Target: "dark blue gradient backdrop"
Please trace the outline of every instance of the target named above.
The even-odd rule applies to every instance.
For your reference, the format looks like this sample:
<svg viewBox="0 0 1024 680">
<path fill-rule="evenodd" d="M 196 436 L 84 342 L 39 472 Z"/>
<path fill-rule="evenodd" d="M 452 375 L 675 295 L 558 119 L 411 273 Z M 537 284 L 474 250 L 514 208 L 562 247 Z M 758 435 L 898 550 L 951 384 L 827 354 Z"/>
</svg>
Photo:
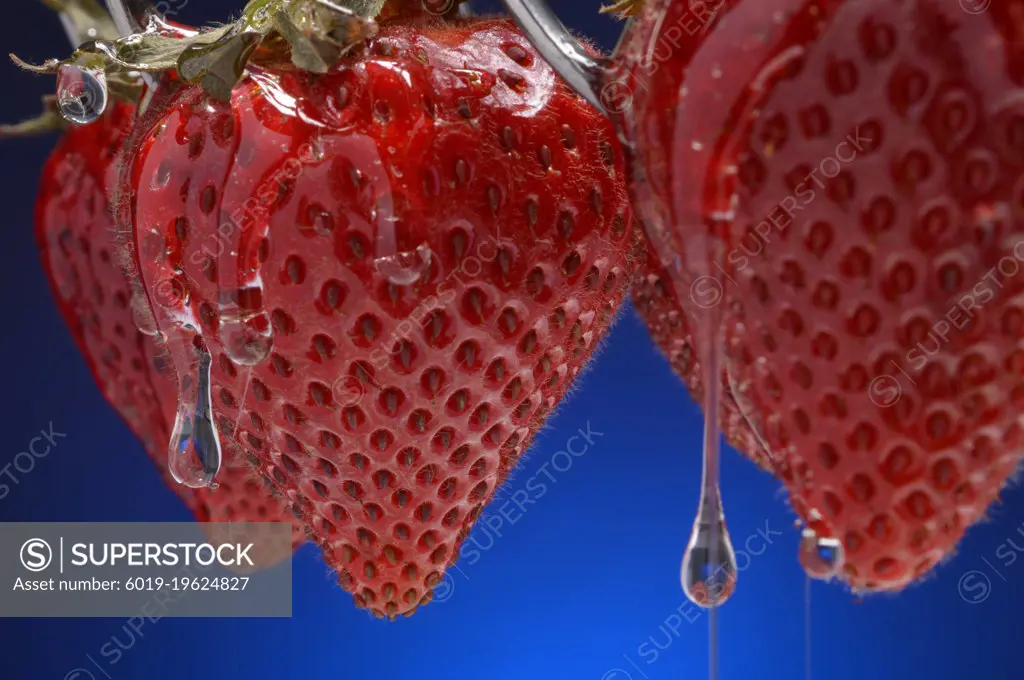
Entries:
<svg viewBox="0 0 1024 680">
<path fill-rule="evenodd" d="M 492 504 L 437 601 L 409 619 L 390 624 L 368 617 L 337 587 L 315 548 L 305 547 L 294 557 L 294 616 L 277 620 L 160 620 L 135 631 L 122 619 L 68 620 L 0 620 L 0 680 L 71 680 L 91 680 L 206 680 L 268 678 L 360 680 L 696 680 L 707 677 L 707 616 L 684 601 L 678 580 L 679 561 L 697 505 L 702 418 L 649 340 L 642 325 L 628 309 L 570 400 L 560 409 L 500 498 L 522 490 L 532 502 L 521 511 L 500 499 Z M 53 139 L 4 141 L 0 147 L 4 223 L 1 301 L 6 326 L 0 339 L 3 393 L 0 469 L 49 423 L 68 436 L 0 499 L 1 521 L 188 521 L 191 516 L 163 483 L 135 439 L 102 399 L 55 309 L 32 239 L 32 219 L 37 175 Z M 908 678 L 1019 678 L 1024 676 L 1020 629 L 1024 628 L 1024 562 L 1007 540 L 1024 547 L 1024 494 L 1011 489 L 986 523 L 973 529 L 958 555 L 926 582 L 899 596 L 874 596 L 859 604 L 839 587 L 815 583 L 812 589 L 813 677 L 822 680 L 892 680 Z M 720 615 L 722 679 L 800 680 L 805 668 L 805 580 L 796 560 L 798 533 L 778 484 L 730 451 L 722 464 L 724 502 L 742 570 L 736 594 Z M 10 0 L 3 49 L 34 61 L 67 53 L 58 21 L 33 0 Z M 25 74 L 2 64 L 3 119 L 17 120 L 37 112 L 39 96 L 53 88 L 53 79 Z M 607 47 L 613 46 L 618 27 L 596 15 L 597 0 L 561 3 L 566 22 Z M 241 0 L 193 0 L 182 12 L 183 21 L 225 20 Z M 594 444 L 567 469 L 565 458 L 551 458 L 577 430 L 590 426 Z"/>
</svg>

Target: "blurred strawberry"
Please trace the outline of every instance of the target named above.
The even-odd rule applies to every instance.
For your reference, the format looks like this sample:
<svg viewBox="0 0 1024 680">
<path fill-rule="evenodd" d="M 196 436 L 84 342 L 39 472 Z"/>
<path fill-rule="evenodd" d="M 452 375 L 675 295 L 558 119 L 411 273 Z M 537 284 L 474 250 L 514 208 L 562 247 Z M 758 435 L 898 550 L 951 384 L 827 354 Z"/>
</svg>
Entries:
<svg viewBox="0 0 1024 680">
<path fill-rule="evenodd" d="M 1024 390 L 1024 276 L 1018 275 L 1024 246 L 1020 177 L 1024 168 L 1024 38 L 1024 2 L 1007 0 L 973 15 L 954 3 L 825 0 L 811 3 L 729 0 L 699 13 L 683 2 L 647 3 L 625 39 L 623 83 L 633 88 L 627 102 L 635 134 L 647 223 L 658 247 L 682 253 L 682 285 L 695 287 L 658 297 L 641 284 L 639 302 L 663 348 L 692 346 L 678 303 L 696 312 L 713 305 L 707 283 L 720 271 L 732 392 L 766 442 L 797 511 L 819 539 L 838 538 L 845 557 L 841 577 L 857 590 L 900 590 L 950 555 L 967 527 L 979 520 L 1020 462 L 1024 440 L 1020 411 Z M 732 441 L 760 461 L 754 442 L 732 433 Z M 682 361 L 676 367 L 692 383 L 694 363 Z M 717 249 L 724 255 L 718 264 L 701 258 Z M 670 42 L 670 33 L 685 30 L 692 38 Z"/>
</svg>

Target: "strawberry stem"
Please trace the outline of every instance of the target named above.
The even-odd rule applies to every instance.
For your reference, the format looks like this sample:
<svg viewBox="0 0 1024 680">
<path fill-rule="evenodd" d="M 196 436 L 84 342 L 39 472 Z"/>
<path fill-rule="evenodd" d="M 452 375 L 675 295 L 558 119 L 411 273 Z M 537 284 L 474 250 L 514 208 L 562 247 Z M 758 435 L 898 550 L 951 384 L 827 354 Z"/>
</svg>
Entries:
<svg viewBox="0 0 1024 680">
<path fill-rule="evenodd" d="M 637 15 L 643 7 L 644 0 L 617 0 L 610 5 L 601 6 L 600 13 L 613 13 L 624 19 Z"/>
<path fill-rule="evenodd" d="M 43 111 L 34 118 L 13 124 L 0 124 L 0 139 L 35 136 L 66 129 L 68 123 L 60 113 L 54 95 L 49 95 L 43 98 Z"/>
<path fill-rule="evenodd" d="M 42 4 L 59 13 L 65 31 L 74 48 L 88 40 L 115 40 L 118 36 L 117 27 L 108 13 L 96 0 L 40 0 Z M 55 95 L 48 95 L 41 100 L 43 104 L 41 113 L 30 119 L 11 124 L 0 124 L 0 139 L 34 136 L 67 129 L 67 122 L 60 113 Z M 131 100 L 137 97 L 137 87 L 124 88 L 125 83 L 115 83 L 110 92 L 116 97 Z M 10 55 L 14 63 L 28 70 L 35 70 L 30 65 L 23 62 L 14 55 Z"/>
<path fill-rule="evenodd" d="M 379 16 L 387 0 L 321 0 L 320 4 L 327 9 L 335 12 L 350 13 L 367 20 L 374 20 Z M 303 0 L 250 0 L 243 11 L 243 16 L 255 23 L 260 17 L 272 16 L 280 12 L 288 12 L 301 6 L 311 4 Z"/>
<path fill-rule="evenodd" d="M 64 64 L 77 64 L 105 71 L 109 80 L 119 79 L 137 81 L 139 73 L 175 72 L 186 82 L 199 84 L 213 96 L 226 100 L 244 73 L 249 61 L 260 46 L 279 38 L 290 46 L 292 59 L 297 67 L 322 74 L 350 49 L 376 33 L 375 20 L 386 0 L 250 0 L 239 19 L 233 23 L 186 35 L 171 35 L 152 24 L 145 31 L 114 39 L 95 39 L 82 44 L 65 60 L 50 59 L 40 65 L 31 65 L 12 56 L 16 64 L 31 72 L 53 74 Z M 92 0 L 67 0 L 67 2 L 87 2 Z"/>
</svg>

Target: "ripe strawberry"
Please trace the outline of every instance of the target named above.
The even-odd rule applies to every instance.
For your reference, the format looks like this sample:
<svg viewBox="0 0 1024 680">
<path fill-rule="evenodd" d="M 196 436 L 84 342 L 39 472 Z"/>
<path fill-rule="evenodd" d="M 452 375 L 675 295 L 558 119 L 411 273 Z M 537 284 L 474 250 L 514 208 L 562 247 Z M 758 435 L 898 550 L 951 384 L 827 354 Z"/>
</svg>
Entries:
<svg viewBox="0 0 1024 680">
<path fill-rule="evenodd" d="M 114 160 L 127 137 L 134 117 L 134 105 L 115 101 L 96 124 L 70 127 L 43 168 L 36 210 L 36 236 L 45 267 L 61 311 L 102 392 L 142 442 L 160 471 L 201 522 L 249 521 L 254 522 L 289 521 L 290 517 L 277 502 L 265 497 L 250 471 L 236 458 L 229 458 L 218 489 L 193 490 L 178 486 L 167 474 L 166 447 L 168 428 L 175 411 L 175 386 L 155 342 L 135 329 L 136 317 L 146 311 L 133 304 L 132 289 L 122 269 L 106 195 L 117 175 Z M 303 538 L 300 530 L 293 535 L 296 543 Z"/>
<path fill-rule="evenodd" d="M 955 4 L 875 1 L 763 2 L 731 0 L 696 13 L 684 2 L 648 2 L 627 37 L 623 51 L 632 98 L 626 102 L 639 155 L 638 191 L 651 197 L 645 217 L 657 244 L 678 247 L 685 264 L 682 285 L 696 287 L 675 299 L 696 310 L 689 296 L 710 293 L 701 277 L 724 271 L 729 356 L 734 380 L 771 450 L 794 507 L 818 536 L 837 537 L 846 552 L 842 577 L 858 590 L 896 590 L 908 585 L 953 551 L 964 530 L 981 517 L 1022 458 L 1021 400 L 1024 396 L 1024 276 L 1018 275 L 1023 229 L 1020 175 L 1024 162 L 1024 42 L 1019 31 L 1024 2 L 993 3 L 985 14 L 970 14 Z M 654 329 L 662 344 L 687 342 L 685 326 L 670 334 L 657 322 Z M 703 258 L 706 244 L 725 253 L 718 266 Z"/>
<path fill-rule="evenodd" d="M 358 604 L 381 616 L 408 615 L 428 600 L 476 518 L 570 387 L 615 316 L 631 281 L 636 237 L 622 179 L 623 165 L 612 127 L 561 82 L 509 20 L 423 21 L 420 15 L 385 22 L 379 31 L 320 76 L 297 69 L 276 53 L 259 51 L 226 104 L 193 86 L 167 92 L 167 102 L 154 104 L 120 181 L 149 298 L 168 341 L 190 348 L 197 341 L 213 355 L 214 413 L 239 427 L 220 435 L 246 449 L 270 488 L 286 497 Z M 252 343 L 242 348 L 223 341 L 226 303 L 248 320 Z M 429 249 L 424 269 L 409 273 L 406 252 Z M 261 363 L 256 348 L 260 332 L 273 332 L 273 350 Z M 377 238 L 394 227 L 397 244 L 382 251 Z M 180 322 L 191 319 L 200 333 L 198 341 Z"/>
</svg>

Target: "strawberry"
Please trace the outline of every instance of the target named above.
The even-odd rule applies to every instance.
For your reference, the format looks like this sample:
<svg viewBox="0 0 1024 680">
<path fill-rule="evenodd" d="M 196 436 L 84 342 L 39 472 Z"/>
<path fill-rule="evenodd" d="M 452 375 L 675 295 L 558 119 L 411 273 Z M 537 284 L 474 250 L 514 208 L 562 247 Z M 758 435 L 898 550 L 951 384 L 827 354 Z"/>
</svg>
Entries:
<svg viewBox="0 0 1024 680">
<path fill-rule="evenodd" d="M 479 515 L 573 383 L 616 316 L 633 276 L 638 237 L 626 195 L 621 149 L 611 125 L 561 82 L 509 20 L 448 18 L 408 7 L 372 28 L 354 21 L 323 31 L 317 14 L 257 36 L 228 33 L 212 49 L 204 42 L 194 62 L 174 60 L 197 85 L 164 81 L 134 131 L 117 185 L 118 232 L 148 303 L 144 326 L 162 338 L 184 394 L 193 400 L 197 374 L 210 362 L 214 420 L 223 446 L 241 448 L 272 494 L 285 498 L 357 604 L 384 618 L 410 614 L 427 601 Z M 220 69 L 219 50 L 249 59 L 243 72 Z M 190 461 L 208 462 L 213 440 L 205 435 Z"/>
<path fill-rule="evenodd" d="M 166 446 L 169 423 L 175 412 L 175 385 L 155 342 L 134 327 L 140 314 L 145 314 L 122 269 L 107 197 L 116 173 L 114 161 L 129 133 L 136 108 L 124 102 L 115 102 L 92 126 L 70 126 L 43 169 L 36 209 L 36 238 L 59 308 L 104 397 L 122 416 L 168 481 L 201 522 L 254 522 L 291 521 L 279 503 L 262 495 L 259 483 L 238 458 L 229 458 L 217 490 L 194 490 L 179 486 L 167 475 Z M 277 560 L 289 556 L 292 546 L 273 546 Z M 303 538 L 298 528 L 293 537 L 296 544 Z"/>
<path fill-rule="evenodd" d="M 845 557 L 841 577 L 857 590 L 899 590 L 929 572 L 985 512 L 1022 458 L 1021 400 L 1024 396 L 1022 236 L 1021 170 L 1024 165 L 1024 40 L 1020 31 L 1024 2 L 992 3 L 985 14 L 968 13 L 954 3 L 858 1 L 766 2 L 730 0 L 691 11 L 685 2 L 647 2 L 623 43 L 619 102 L 638 152 L 635 174 L 649 232 L 661 252 L 675 250 L 684 256 L 672 292 L 658 298 L 642 283 L 637 295 L 663 348 L 690 343 L 685 323 L 666 330 L 665 315 L 711 307 L 721 297 L 730 383 L 768 447 L 795 509 L 818 538 L 839 540 Z M 747 437 L 732 440 L 750 456 L 760 457 Z M 689 379 L 694 366 L 681 363 L 676 367 Z"/>
</svg>

